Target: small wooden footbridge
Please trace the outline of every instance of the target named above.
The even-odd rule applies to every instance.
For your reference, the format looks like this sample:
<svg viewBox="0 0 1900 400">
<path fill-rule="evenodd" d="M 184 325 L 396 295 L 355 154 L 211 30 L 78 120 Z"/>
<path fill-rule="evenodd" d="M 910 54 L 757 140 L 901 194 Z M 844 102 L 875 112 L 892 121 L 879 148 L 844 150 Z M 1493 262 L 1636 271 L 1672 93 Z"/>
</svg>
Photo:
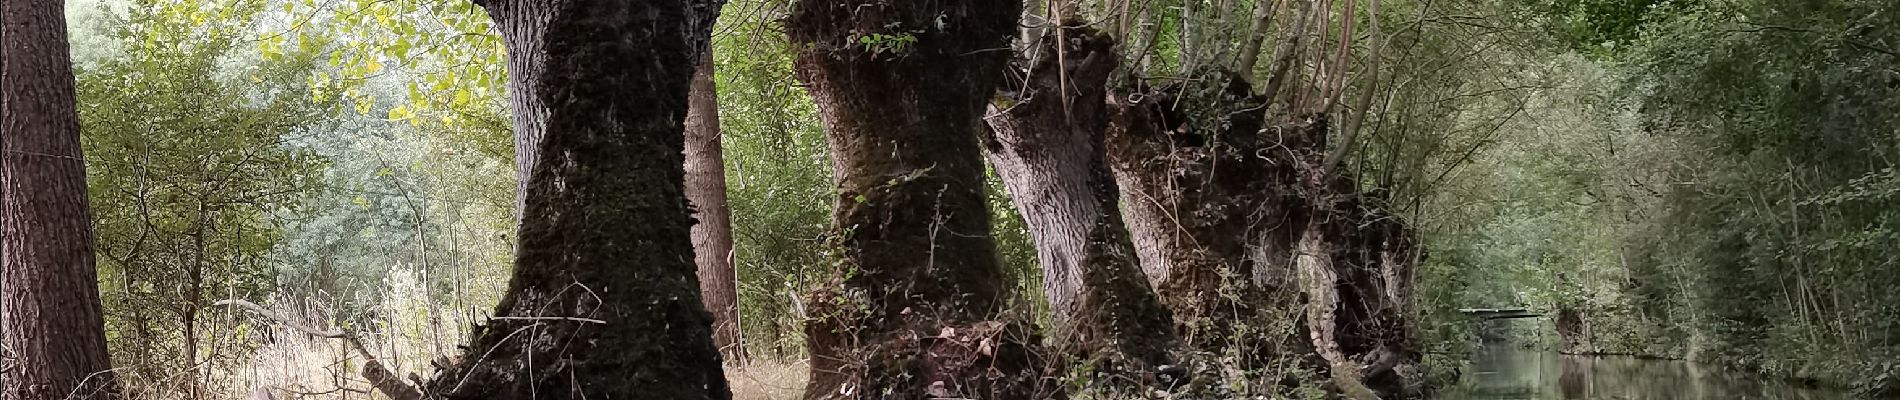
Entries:
<svg viewBox="0 0 1900 400">
<path fill-rule="evenodd" d="M 1521 307 L 1514 307 L 1510 308 L 1466 308 L 1457 310 L 1461 313 L 1478 320 L 1485 321 L 1505 319 L 1535 318 L 1544 316 L 1543 313 L 1534 311 Z"/>
</svg>

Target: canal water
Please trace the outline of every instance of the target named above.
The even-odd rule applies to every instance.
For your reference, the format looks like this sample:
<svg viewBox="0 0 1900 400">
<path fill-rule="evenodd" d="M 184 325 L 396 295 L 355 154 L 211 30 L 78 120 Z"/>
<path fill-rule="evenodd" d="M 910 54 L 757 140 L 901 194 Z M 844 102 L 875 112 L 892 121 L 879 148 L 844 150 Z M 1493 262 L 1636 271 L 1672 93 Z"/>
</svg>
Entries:
<svg viewBox="0 0 1900 400">
<path fill-rule="evenodd" d="M 1816 400 L 1842 400 L 1850 398 L 1841 392 L 1800 387 L 1789 381 L 1748 375 L 1682 361 L 1644 359 L 1622 356 L 1571 356 L 1507 346 L 1485 346 L 1462 373 L 1458 384 L 1439 393 L 1433 398 L 1455 400 L 1644 400 L 1709 399 L 1740 400 L 1763 399 Z"/>
</svg>

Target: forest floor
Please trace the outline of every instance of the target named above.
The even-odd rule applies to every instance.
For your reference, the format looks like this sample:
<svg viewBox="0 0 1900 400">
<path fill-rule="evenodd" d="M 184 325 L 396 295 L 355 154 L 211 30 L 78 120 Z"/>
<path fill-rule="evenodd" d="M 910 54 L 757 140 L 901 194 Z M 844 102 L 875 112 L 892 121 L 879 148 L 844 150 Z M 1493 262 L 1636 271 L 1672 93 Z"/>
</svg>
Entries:
<svg viewBox="0 0 1900 400">
<path fill-rule="evenodd" d="M 798 398 L 805 388 L 808 377 L 808 367 L 802 362 L 793 362 L 762 360 L 754 360 L 750 364 L 743 366 L 726 365 L 726 374 L 733 393 L 733 400 L 785 400 Z"/>
</svg>

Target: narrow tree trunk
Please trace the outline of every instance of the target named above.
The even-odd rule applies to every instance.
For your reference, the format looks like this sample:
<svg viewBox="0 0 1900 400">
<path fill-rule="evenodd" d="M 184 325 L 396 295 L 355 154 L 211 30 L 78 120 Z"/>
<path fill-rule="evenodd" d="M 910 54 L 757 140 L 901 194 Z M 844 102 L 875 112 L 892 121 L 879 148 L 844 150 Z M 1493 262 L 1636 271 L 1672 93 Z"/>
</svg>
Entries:
<svg viewBox="0 0 1900 400">
<path fill-rule="evenodd" d="M 1045 4 L 1045 0 L 1024 0 L 1021 21 L 1021 27 L 1015 49 L 1019 51 L 1028 51 L 1037 39 L 1043 38 L 1046 31 L 1057 22 L 1048 20 L 1050 6 Z"/>
<path fill-rule="evenodd" d="M 206 214 L 204 200 L 201 196 L 198 200 L 197 220 L 190 234 L 192 241 L 192 259 L 185 272 L 185 282 L 182 295 L 182 302 L 176 304 L 180 312 L 180 323 L 183 329 L 183 344 L 181 353 L 184 357 L 186 368 L 190 371 L 186 386 L 187 394 L 193 400 L 200 399 L 203 381 L 203 377 L 208 376 L 208 370 L 202 371 L 198 369 L 199 362 L 197 353 L 199 342 L 197 326 L 205 282 L 205 260 L 208 249 L 205 242 L 205 225 L 210 221 Z"/>
<path fill-rule="evenodd" d="M 0 148 L 5 149 L 0 174 L 4 212 L 0 212 L 0 327 L 0 343 L 10 353 L 4 376 L 0 376 L 0 399 L 15 400 L 115 398 L 116 386 L 107 351 L 96 271 L 84 161 L 80 144 L 80 128 L 75 107 L 75 83 L 71 68 L 63 3 L 57 0 L 10 0 L 0 4 L 0 122 Z"/>
<path fill-rule="evenodd" d="M 494 318 L 477 330 L 461 362 L 443 370 L 427 387 L 429 394 L 453 399 L 606 398 L 617 399 L 724 399 L 730 396 L 711 336 L 711 320 L 700 300 L 690 237 L 691 220 L 684 191 L 684 120 L 695 62 L 703 52 L 718 3 L 703 1 L 489 0 L 479 3 L 489 11 L 508 49 L 512 74 L 511 97 L 517 108 L 517 153 L 527 161 L 515 270 Z M 518 108 L 525 104 L 542 106 L 538 111 Z"/>
<path fill-rule="evenodd" d="M 741 364 L 746 362 L 747 356 L 742 340 L 734 261 L 732 232 L 725 174 L 713 60 L 711 51 L 703 53 L 694 72 L 686 119 L 685 166 L 685 193 L 694 210 L 696 222 L 692 229 L 692 238 L 703 304 L 713 317 L 713 339 L 726 361 Z"/>
<path fill-rule="evenodd" d="M 984 106 L 999 82 L 1021 7 L 1021 0 L 950 0 L 930 2 L 872 2 L 861 0 L 798 0 L 785 24 L 791 39 L 802 48 L 794 63 L 799 79 L 808 85 L 826 125 L 839 196 L 834 204 L 832 240 L 839 272 L 832 284 L 814 294 L 807 329 L 812 375 L 805 397 L 812 399 L 1036 398 L 1052 384 L 1041 379 L 1044 366 L 1029 330 L 1018 324 L 995 321 L 1001 308 L 1002 275 L 983 192 L 983 166 L 976 136 Z"/>
<path fill-rule="evenodd" d="M 1086 28 L 1067 26 L 1041 40 L 1044 48 L 1027 52 L 1035 56 L 1026 70 L 1014 71 L 1018 82 L 1004 82 L 1005 92 L 1016 94 L 1008 103 L 992 105 L 986 119 L 993 131 L 985 143 L 986 152 L 1025 221 L 1034 240 L 1043 272 L 1043 289 L 1053 311 L 1058 348 L 1075 356 L 1129 363 L 1136 375 L 1153 370 L 1141 367 L 1169 364 L 1168 353 L 1174 342 L 1171 321 L 1139 269 L 1129 235 L 1121 221 L 1115 184 L 1106 162 L 1103 142 L 1108 120 L 1106 105 L 1107 82 L 1119 63 L 1111 39 Z"/>
<path fill-rule="evenodd" d="M 1255 3 L 1250 28 L 1242 45 L 1234 70 L 1252 82 L 1255 75 L 1253 71 L 1258 61 L 1258 57 L 1268 36 L 1268 30 L 1271 26 L 1275 17 L 1275 12 L 1281 3 L 1288 0 L 1262 0 Z"/>
<path fill-rule="evenodd" d="M 1365 73 L 1367 77 L 1363 90 L 1363 94 L 1352 108 L 1345 111 L 1347 115 L 1340 141 L 1340 145 L 1329 151 L 1321 172 L 1329 176 L 1337 170 L 1341 162 L 1353 152 L 1358 146 L 1357 136 L 1375 98 L 1379 97 L 1379 82 L 1383 60 L 1384 42 L 1380 32 L 1381 25 L 1378 18 L 1381 0 L 1371 0 L 1369 28 L 1371 62 Z M 1343 93 L 1346 87 L 1340 86 L 1339 90 Z"/>
</svg>

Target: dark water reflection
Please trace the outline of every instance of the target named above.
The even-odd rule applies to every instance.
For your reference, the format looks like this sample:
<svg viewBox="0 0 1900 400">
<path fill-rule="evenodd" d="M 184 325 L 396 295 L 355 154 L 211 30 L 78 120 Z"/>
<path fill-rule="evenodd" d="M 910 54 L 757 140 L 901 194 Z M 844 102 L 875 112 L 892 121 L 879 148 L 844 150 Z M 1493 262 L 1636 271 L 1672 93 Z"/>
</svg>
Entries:
<svg viewBox="0 0 1900 400">
<path fill-rule="evenodd" d="M 1680 361 L 1642 359 L 1619 356 L 1569 356 L 1505 346 L 1489 346 L 1476 355 L 1471 366 L 1465 370 L 1457 386 L 1440 393 L 1436 398 L 1458 400 L 1512 400 L 1587 399 L 1591 400 L 1758 399 L 1831 400 L 1849 398 L 1840 392 L 1799 387 L 1784 380 L 1763 378 Z"/>
</svg>

